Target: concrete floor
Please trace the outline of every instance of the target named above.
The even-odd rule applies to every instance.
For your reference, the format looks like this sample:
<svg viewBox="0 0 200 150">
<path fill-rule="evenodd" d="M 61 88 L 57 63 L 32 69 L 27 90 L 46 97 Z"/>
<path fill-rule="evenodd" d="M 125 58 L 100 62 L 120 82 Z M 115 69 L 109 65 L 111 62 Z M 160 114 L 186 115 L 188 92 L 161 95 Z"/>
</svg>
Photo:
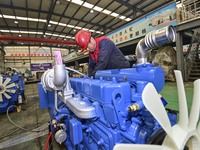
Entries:
<svg viewBox="0 0 200 150">
<path fill-rule="evenodd" d="M 42 126 L 43 125 L 47 123 L 50 119 L 50 117 L 47 109 L 40 109 L 39 104 L 38 92 L 37 87 L 37 83 L 33 83 L 35 84 L 26 84 L 25 87 L 25 94 L 28 101 L 27 104 L 23 104 L 22 107 L 22 111 L 18 113 L 19 112 L 13 112 L 9 113 L 10 118 L 17 124 L 18 124 L 24 127 L 24 128 L 31 129 Z M 0 114 L 0 118 L 1 122 L 0 127 L 0 146 L 1 148 L 1 143 L 15 137 L 17 137 L 27 132 L 27 131 L 22 130 L 20 129 L 15 132 L 12 135 L 11 133 L 18 128 L 14 126 L 14 125 L 10 123 L 8 119 L 6 114 Z M 167 107 L 176 110 L 178 110 L 178 97 L 177 93 L 176 84 L 175 82 L 166 82 L 165 86 L 161 93 L 162 96 L 166 99 L 168 103 Z M 47 138 L 47 134 L 45 134 L 45 135 L 38 138 L 36 138 L 32 140 L 6 148 L 3 149 L 6 150 L 23 150 L 25 149 L 30 150 L 28 149 L 35 150 L 44 150 L 45 148 L 45 143 Z M 193 83 L 185 83 L 186 93 L 187 95 L 188 105 L 190 108 L 191 104 L 193 91 Z M 67 149 L 63 146 L 61 146 L 56 142 L 54 140 L 53 145 L 53 149 L 56 150 L 62 150 Z M 5 136 L 8 135 L 10 136 Z"/>
<path fill-rule="evenodd" d="M 168 104 L 166 107 L 174 110 L 178 110 L 179 108 L 178 103 L 179 105 L 178 101 L 178 97 L 177 88 L 176 82 L 166 82 L 164 88 L 160 93 L 163 97 L 167 100 Z M 193 82 L 185 82 L 184 84 L 186 95 L 187 102 L 188 108 L 189 112 L 191 108 L 190 108 L 192 103 L 193 93 Z"/>
<path fill-rule="evenodd" d="M 17 129 L 8 119 L 6 114 L 0 114 L 0 118 L 1 122 L 0 127 L 0 150 L 1 148 L 2 142 L 7 141 L 15 137 L 18 137 L 27 133 L 31 136 L 31 135 L 35 137 L 37 135 L 32 135 L 37 133 L 33 132 L 28 132 L 30 129 L 34 129 L 36 128 L 44 125 L 44 126 L 48 127 L 48 122 L 50 119 L 49 113 L 47 109 L 40 109 L 39 102 L 38 92 L 37 87 L 37 83 L 33 83 L 35 84 L 26 84 L 25 87 L 25 94 L 27 99 L 27 103 L 21 106 L 22 110 L 21 112 L 10 112 L 9 115 L 12 121 L 28 130 Z M 7 148 L 2 148 L 5 150 L 30 150 L 28 149 L 35 150 L 44 150 L 45 148 L 45 144 L 48 134 L 44 132 L 45 135 L 38 138 L 21 143 Z M 56 150 L 63 150 L 67 149 L 63 146 L 60 146 L 57 142 L 53 141 L 53 149 Z M 48 129 L 44 130 L 48 132 Z M 9 142 L 11 142 L 10 145 L 13 140 Z M 15 132 L 12 134 L 10 133 Z M 5 135 L 10 135 L 8 136 Z M 22 138 L 17 138 L 20 139 Z"/>
</svg>

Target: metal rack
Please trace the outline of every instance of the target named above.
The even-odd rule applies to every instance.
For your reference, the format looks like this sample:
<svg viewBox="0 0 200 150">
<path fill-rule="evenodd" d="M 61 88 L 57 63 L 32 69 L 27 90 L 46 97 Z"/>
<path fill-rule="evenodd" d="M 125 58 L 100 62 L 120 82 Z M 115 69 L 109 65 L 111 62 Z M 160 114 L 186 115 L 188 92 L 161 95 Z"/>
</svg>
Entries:
<svg viewBox="0 0 200 150">
<path fill-rule="evenodd" d="M 198 30 L 199 27 L 200 29 L 200 1 L 196 0 L 181 0 L 177 1 L 177 20 L 178 24 L 176 28 L 177 36 L 176 44 L 177 54 L 177 69 L 181 71 L 185 82 L 186 78 L 185 69 L 185 65 L 183 53 L 183 45 L 185 44 L 184 39 L 186 34 L 188 33 L 192 33 L 195 31 L 193 30 Z"/>
</svg>

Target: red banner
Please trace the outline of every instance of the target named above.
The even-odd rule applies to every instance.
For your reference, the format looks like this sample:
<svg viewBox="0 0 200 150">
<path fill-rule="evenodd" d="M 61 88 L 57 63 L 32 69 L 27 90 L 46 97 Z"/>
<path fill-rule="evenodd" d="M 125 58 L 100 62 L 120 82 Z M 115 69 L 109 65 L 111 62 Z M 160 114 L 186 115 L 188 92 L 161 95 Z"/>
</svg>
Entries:
<svg viewBox="0 0 200 150">
<path fill-rule="evenodd" d="M 13 53 L 9 53 L 11 54 L 7 54 L 7 56 L 13 56 L 26 57 L 41 57 L 54 56 L 53 54 L 27 54 Z M 60 54 L 63 56 L 64 56 L 64 54 Z"/>
</svg>

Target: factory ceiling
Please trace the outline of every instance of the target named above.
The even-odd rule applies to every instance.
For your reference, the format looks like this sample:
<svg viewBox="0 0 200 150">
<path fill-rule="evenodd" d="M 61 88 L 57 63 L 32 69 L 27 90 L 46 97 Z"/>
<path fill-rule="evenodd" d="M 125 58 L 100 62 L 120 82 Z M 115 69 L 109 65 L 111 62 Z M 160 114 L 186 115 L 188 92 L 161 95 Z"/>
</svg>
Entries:
<svg viewBox="0 0 200 150">
<path fill-rule="evenodd" d="M 103 34 L 106 34 L 148 13 L 168 3 L 172 2 L 172 0 L 0 0 L 0 34 L 3 36 L 10 36 L 28 38 L 43 38 L 53 40 L 74 41 L 74 37 L 78 30 L 83 29 L 91 31 L 93 36 L 97 37 Z M 38 42 L 34 43 L 25 43 L 13 41 L 1 41 L 1 46 L 14 45 L 27 45 L 48 46 L 68 48 L 73 48 L 73 45 L 64 45 L 56 43 L 42 43 Z"/>
</svg>

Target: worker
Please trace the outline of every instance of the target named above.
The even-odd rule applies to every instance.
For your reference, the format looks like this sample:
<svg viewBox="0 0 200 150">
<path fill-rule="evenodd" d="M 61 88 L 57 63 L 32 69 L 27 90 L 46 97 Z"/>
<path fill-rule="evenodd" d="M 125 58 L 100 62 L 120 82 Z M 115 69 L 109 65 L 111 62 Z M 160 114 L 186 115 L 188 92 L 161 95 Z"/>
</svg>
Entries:
<svg viewBox="0 0 200 150">
<path fill-rule="evenodd" d="M 92 37 L 90 32 L 89 31 L 81 30 L 75 35 L 75 39 L 78 45 L 81 47 L 82 51 L 88 50 L 89 52 L 89 59 L 88 72 L 88 76 L 94 76 L 97 71 L 100 70 L 115 69 L 128 68 L 130 67 L 130 63 L 129 62 L 124 56 L 120 50 L 108 37 L 104 36 L 103 36 L 96 38 Z"/>
</svg>

